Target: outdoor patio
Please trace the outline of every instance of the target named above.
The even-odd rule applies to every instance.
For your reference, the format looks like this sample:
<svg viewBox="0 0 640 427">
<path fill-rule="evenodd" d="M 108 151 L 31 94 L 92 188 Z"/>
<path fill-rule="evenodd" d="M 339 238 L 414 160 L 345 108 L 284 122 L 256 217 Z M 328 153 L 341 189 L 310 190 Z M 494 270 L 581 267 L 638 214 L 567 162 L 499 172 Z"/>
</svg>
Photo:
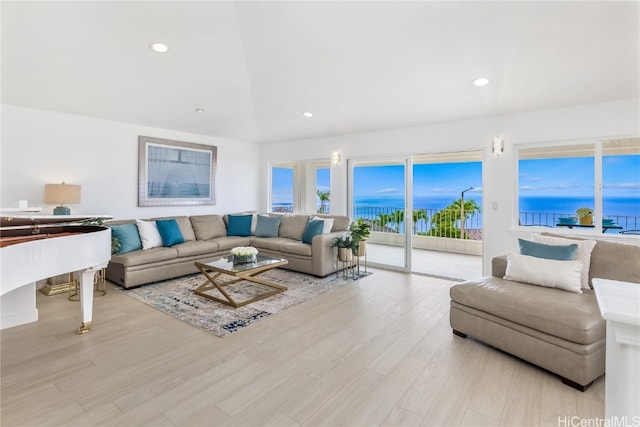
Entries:
<svg viewBox="0 0 640 427">
<path fill-rule="evenodd" d="M 465 280 L 482 277 L 482 257 L 478 255 L 471 255 L 448 252 L 419 249 L 414 248 L 412 252 L 412 272 L 456 279 Z M 396 246 L 378 244 L 367 242 L 367 262 L 396 266 L 402 266 L 404 263 L 404 252 L 403 248 Z M 361 269 L 363 269 L 364 257 L 361 260 Z"/>
</svg>

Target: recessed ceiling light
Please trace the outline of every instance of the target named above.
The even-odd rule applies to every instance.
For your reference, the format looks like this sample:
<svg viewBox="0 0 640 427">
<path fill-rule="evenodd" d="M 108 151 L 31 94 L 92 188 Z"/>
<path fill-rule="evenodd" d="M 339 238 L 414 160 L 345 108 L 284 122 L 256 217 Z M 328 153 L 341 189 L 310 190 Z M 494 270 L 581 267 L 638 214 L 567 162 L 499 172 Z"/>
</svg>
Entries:
<svg viewBox="0 0 640 427">
<path fill-rule="evenodd" d="M 203 113 L 205 110 L 202 108 L 197 108 L 194 110 L 198 113 Z"/>
<path fill-rule="evenodd" d="M 158 53 L 164 53 L 168 52 L 169 49 L 167 45 L 163 43 L 159 42 L 155 42 L 150 45 L 150 48 L 154 51 Z"/>
<path fill-rule="evenodd" d="M 488 84 L 489 83 L 489 79 L 487 78 L 478 78 L 474 80 L 473 83 L 476 86 L 484 86 Z"/>
<path fill-rule="evenodd" d="M 309 112 L 304 112 L 303 115 L 304 117 L 309 118 L 313 117 L 313 113 Z"/>
</svg>

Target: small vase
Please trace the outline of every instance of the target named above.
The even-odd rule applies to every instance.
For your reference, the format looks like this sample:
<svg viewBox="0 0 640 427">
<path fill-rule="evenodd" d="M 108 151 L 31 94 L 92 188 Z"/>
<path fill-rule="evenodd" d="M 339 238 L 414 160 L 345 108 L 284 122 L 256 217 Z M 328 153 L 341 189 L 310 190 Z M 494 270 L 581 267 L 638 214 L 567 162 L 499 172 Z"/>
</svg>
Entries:
<svg viewBox="0 0 640 427">
<path fill-rule="evenodd" d="M 338 259 L 342 262 L 347 262 L 351 261 L 353 257 L 353 253 L 351 248 L 338 248 Z"/>
<path fill-rule="evenodd" d="M 256 259 L 256 255 L 243 255 L 245 256 L 238 255 L 234 255 L 233 258 L 233 262 L 236 264 L 247 263 L 251 263 L 256 262 L 257 258 Z"/>
<path fill-rule="evenodd" d="M 593 216 L 591 215 L 587 215 L 585 216 L 584 216 L 579 219 L 579 223 L 582 225 L 592 225 L 593 223 Z"/>
<path fill-rule="evenodd" d="M 365 256 L 366 252 L 366 241 L 363 240 L 359 242 L 359 248 L 358 246 L 357 256 L 360 257 Z"/>
</svg>

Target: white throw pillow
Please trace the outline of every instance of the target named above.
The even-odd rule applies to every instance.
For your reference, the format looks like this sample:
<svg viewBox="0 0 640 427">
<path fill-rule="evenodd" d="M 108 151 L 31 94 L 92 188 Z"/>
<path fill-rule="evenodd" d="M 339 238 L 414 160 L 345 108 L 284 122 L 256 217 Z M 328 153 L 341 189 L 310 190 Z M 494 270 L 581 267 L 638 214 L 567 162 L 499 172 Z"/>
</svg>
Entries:
<svg viewBox="0 0 640 427">
<path fill-rule="evenodd" d="M 323 229 L 322 233 L 325 234 L 330 233 L 333 226 L 334 220 L 334 218 L 327 218 L 315 216 L 314 216 L 310 218 L 310 222 L 312 220 L 322 220 L 323 222 Z"/>
<path fill-rule="evenodd" d="M 163 243 L 162 238 L 159 232 L 155 221 L 150 221 L 136 220 L 136 224 L 138 228 L 139 235 L 142 242 L 143 249 L 148 249 L 156 247 L 162 247 Z"/>
<path fill-rule="evenodd" d="M 560 245 L 577 244 L 578 246 L 576 253 L 576 260 L 582 263 L 584 267 L 581 273 L 581 285 L 582 289 L 590 289 L 589 282 L 589 277 L 591 254 L 597 242 L 594 240 L 577 240 L 551 236 L 545 236 L 537 234 L 533 234 L 533 239 L 535 242 L 553 245 Z"/>
<path fill-rule="evenodd" d="M 511 252 L 507 256 L 508 262 L 504 279 L 513 281 L 517 281 L 545 287 L 555 288 L 571 292 L 582 293 L 581 284 L 581 273 L 583 269 L 583 265 L 578 261 L 560 261 L 534 257 Z"/>
</svg>

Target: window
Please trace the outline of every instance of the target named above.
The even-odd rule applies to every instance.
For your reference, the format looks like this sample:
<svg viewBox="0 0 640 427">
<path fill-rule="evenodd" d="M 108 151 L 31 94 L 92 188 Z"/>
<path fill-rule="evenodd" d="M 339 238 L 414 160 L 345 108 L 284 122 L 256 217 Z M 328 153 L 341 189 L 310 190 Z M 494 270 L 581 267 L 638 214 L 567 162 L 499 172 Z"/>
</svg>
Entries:
<svg viewBox="0 0 640 427">
<path fill-rule="evenodd" d="M 585 229 L 594 228 L 609 233 L 637 229 L 640 210 L 640 138 L 627 138 L 618 140 L 600 141 L 579 144 L 525 147 L 519 149 L 518 176 L 518 188 L 519 224 L 525 226 L 564 227 L 575 229 Z"/>
<path fill-rule="evenodd" d="M 276 165 L 272 167 L 271 210 L 274 212 L 293 212 L 294 204 L 294 170 L 293 166 L 285 165 Z"/>
<path fill-rule="evenodd" d="M 316 185 L 317 207 L 317 213 L 330 213 L 330 169 L 327 167 L 318 167 L 316 170 Z"/>
<path fill-rule="evenodd" d="M 450 152 L 419 155 L 413 156 L 413 234 L 424 236 L 455 238 L 463 238 L 475 240 L 482 240 L 482 152 Z M 466 218 L 461 222 L 462 214 Z M 460 209 L 463 201 L 464 207 Z"/>
<path fill-rule="evenodd" d="M 298 161 L 290 163 L 276 164 L 271 167 L 271 212 L 300 212 L 307 213 L 311 212 L 330 213 L 330 173 L 328 161 Z"/>
<path fill-rule="evenodd" d="M 602 199 L 603 221 L 610 221 L 621 226 L 627 232 L 640 230 L 640 137 L 604 141 L 602 145 Z"/>
</svg>

